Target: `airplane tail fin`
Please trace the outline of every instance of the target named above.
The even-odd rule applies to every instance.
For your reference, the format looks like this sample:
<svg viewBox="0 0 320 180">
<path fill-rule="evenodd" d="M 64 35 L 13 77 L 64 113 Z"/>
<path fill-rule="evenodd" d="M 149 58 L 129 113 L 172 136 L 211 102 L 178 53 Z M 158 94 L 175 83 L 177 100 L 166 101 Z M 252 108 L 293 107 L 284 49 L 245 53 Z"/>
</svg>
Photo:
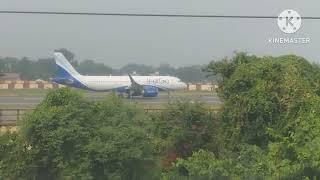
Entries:
<svg viewBox="0 0 320 180">
<path fill-rule="evenodd" d="M 75 76 L 80 75 L 72 66 L 68 61 L 63 54 L 59 52 L 55 52 L 54 55 L 55 62 L 57 66 L 58 70 L 57 74 L 55 75 L 58 77 L 64 77 Z"/>
</svg>

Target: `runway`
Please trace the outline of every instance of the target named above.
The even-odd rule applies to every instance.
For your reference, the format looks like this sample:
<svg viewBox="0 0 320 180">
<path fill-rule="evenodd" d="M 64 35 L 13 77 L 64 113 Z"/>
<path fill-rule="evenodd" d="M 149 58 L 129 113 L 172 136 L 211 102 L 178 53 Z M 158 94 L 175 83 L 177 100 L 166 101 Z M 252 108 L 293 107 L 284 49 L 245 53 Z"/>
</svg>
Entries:
<svg viewBox="0 0 320 180">
<path fill-rule="evenodd" d="M 0 94 L 0 126 L 15 126 L 17 121 L 22 118 L 24 113 L 32 109 L 44 99 L 45 95 L 43 94 L 31 95 L 33 96 L 27 95 L 12 96 L 8 95 Z M 130 99 L 124 98 L 125 101 L 140 104 L 146 109 L 148 109 L 147 113 L 148 112 L 153 109 L 154 110 L 161 107 L 171 101 L 180 100 L 188 100 L 192 102 L 199 101 L 204 102 L 213 106 L 220 104 L 222 104 L 218 97 L 214 94 L 210 93 L 186 93 L 174 94 L 169 96 L 165 93 L 161 93 L 158 97 L 151 98 L 135 97 L 134 99 Z M 91 101 L 100 101 L 104 99 L 108 94 L 85 93 L 84 97 Z"/>
<path fill-rule="evenodd" d="M 166 94 L 159 94 L 159 96 L 157 97 L 150 98 L 136 97 L 132 99 L 129 99 L 123 98 L 127 101 L 139 103 L 144 104 L 162 104 L 177 100 L 186 100 L 195 102 L 196 101 L 201 101 L 210 104 L 220 104 L 221 102 L 217 96 L 215 95 L 205 94 L 201 94 L 199 95 L 195 94 L 183 96 L 177 96 L 175 95 L 169 96 Z M 44 98 L 43 96 L 0 96 L 0 107 L 30 107 L 35 106 L 41 102 Z M 95 101 L 100 101 L 104 99 L 104 97 L 102 96 L 94 96 L 90 93 L 84 95 L 87 99 Z"/>
</svg>

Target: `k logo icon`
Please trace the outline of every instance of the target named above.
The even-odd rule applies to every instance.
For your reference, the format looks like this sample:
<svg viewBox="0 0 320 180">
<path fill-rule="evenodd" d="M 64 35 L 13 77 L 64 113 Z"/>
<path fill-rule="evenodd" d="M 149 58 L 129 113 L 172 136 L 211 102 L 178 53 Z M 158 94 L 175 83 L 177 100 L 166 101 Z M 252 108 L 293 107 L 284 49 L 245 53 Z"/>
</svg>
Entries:
<svg viewBox="0 0 320 180">
<path fill-rule="evenodd" d="M 296 11 L 292 10 L 285 10 L 279 14 L 277 21 L 278 21 L 278 25 L 281 31 L 282 31 L 285 33 L 290 34 L 294 33 L 299 30 L 299 29 L 301 26 L 301 17 Z"/>
</svg>

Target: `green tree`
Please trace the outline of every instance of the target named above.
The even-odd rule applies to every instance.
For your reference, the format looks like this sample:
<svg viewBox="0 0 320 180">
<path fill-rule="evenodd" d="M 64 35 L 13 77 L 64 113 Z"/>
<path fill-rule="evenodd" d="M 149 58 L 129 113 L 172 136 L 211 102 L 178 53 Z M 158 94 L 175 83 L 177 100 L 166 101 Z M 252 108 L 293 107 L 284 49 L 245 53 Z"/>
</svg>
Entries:
<svg viewBox="0 0 320 180">
<path fill-rule="evenodd" d="M 32 70 L 33 62 L 26 57 L 24 57 L 19 61 L 18 61 L 15 67 L 18 72 L 20 72 L 20 75 L 23 80 L 26 80 L 31 78 L 32 77 L 32 73 L 30 72 L 34 72 Z"/>
<path fill-rule="evenodd" d="M 220 117 L 220 125 L 223 131 L 217 131 L 215 135 L 224 139 L 220 153 L 216 153 L 204 144 L 199 147 L 200 151 L 194 148 L 192 156 L 179 159 L 173 168 L 165 174 L 164 179 L 171 176 L 176 177 L 186 176 L 190 178 L 214 179 L 224 177 L 234 177 L 240 179 L 291 179 L 312 178 L 320 176 L 320 146 L 318 142 L 320 137 L 320 114 L 318 110 L 320 105 L 319 88 L 319 67 L 311 64 L 303 58 L 291 55 L 276 57 L 263 57 L 249 56 L 244 53 L 238 53 L 232 58 L 210 63 L 205 70 L 213 75 L 220 75 L 218 95 L 223 99 L 224 103 Z"/>
<path fill-rule="evenodd" d="M 182 67 L 177 68 L 175 74 L 172 74 L 178 77 L 183 81 L 186 82 L 202 82 L 210 80 L 212 80 L 215 78 L 209 78 L 211 79 L 206 78 L 206 73 L 202 71 L 202 68 L 204 68 L 200 65 L 196 65 L 192 66 L 188 66 Z"/>
<path fill-rule="evenodd" d="M 0 179 L 16 179 L 20 180 L 25 179 L 34 179 L 35 175 L 34 167 L 30 160 L 32 156 L 29 145 L 27 144 L 25 139 L 17 133 L 13 132 L 14 133 L 9 132 L 0 134 Z"/>
<path fill-rule="evenodd" d="M 96 63 L 92 60 L 87 60 L 80 62 L 80 63 L 77 69 L 78 69 L 81 74 L 88 75 L 102 75 L 104 76 L 112 74 L 112 68 L 109 67 L 104 65 L 103 63 Z"/>
<path fill-rule="evenodd" d="M 291 55 L 276 57 L 264 57 L 248 56 L 244 53 L 240 53 L 231 59 L 225 59 L 220 62 L 211 62 L 207 68 L 207 71 L 215 75 L 221 76 L 219 84 L 219 95 L 223 99 L 224 103 L 223 111 L 221 117 L 225 131 L 224 136 L 227 143 L 229 153 L 225 154 L 225 158 L 233 158 L 244 157 L 249 147 L 255 147 L 256 150 L 245 156 L 247 160 L 237 159 L 238 166 L 245 167 L 243 171 L 247 175 L 261 174 L 267 176 L 287 177 L 319 175 L 319 169 L 317 165 L 320 161 L 318 152 L 319 146 L 314 141 L 320 137 L 318 120 L 320 117 L 316 110 L 319 106 L 319 87 L 318 82 L 319 72 L 319 68 L 310 64 L 303 58 Z M 247 170 L 252 168 L 252 172 Z"/>
<path fill-rule="evenodd" d="M 154 152 L 162 157 L 162 165 L 164 170 L 169 169 L 176 158 L 185 158 L 191 155 L 193 151 L 203 148 L 209 149 L 216 154 L 219 155 L 222 148 L 223 143 L 220 135 L 222 130 L 220 123 L 216 118 L 216 114 L 207 110 L 207 105 L 200 102 L 191 103 L 186 101 L 179 101 L 168 104 L 166 111 L 151 114 L 152 123 L 154 138 L 153 137 L 154 148 Z"/>
<path fill-rule="evenodd" d="M 21 133 L 17 139 L 13 139 L 14 146 L 9 146 L 4 143 L 0 144 L 5 147 L 1 151 L 0 170 L 5 178 L 14 179 L 20 178 L 21 179 L 151 179 L 156 176 L 158 171 L 154 171 L 157 166 L 157 161 L 153 157 L 152 136 L 148 130 L 150 126 L 148 118 L 141 109 L 128 105 L 121 100 L 114 96 L 108 98 L 104 101 L 95 103 L 84 100 L 82 96 L 66 88 L 62 88 L 49 93 L 45 99 L 31 114 L 27 115 L 21 125 Z M 16 156 L 15 152 L 20 152 L 23 154 L 18 161 L 10 161 Z M 30 147 L 27 151 L 25 147 Z"/>
</svg>

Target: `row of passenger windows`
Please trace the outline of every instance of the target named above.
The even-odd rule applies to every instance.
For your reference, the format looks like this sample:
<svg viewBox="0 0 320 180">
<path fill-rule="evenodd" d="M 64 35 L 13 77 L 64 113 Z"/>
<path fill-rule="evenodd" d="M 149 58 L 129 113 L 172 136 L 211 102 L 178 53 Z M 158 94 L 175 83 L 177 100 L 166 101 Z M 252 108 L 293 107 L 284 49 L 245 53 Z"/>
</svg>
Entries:
<svg viewBox="0 0 320 180">
<path fill-rule="evenodd" d="M 88 82 L 93 83 L 124 83 L 128 81 L 103 81 L 102 80 L 98 81 L 100 80 L 96 81 L 89 80 Z M 160 82 L 157 82 L 149 81 L 150 84 L 156 84 Z M 167 80 L 166 82 L 168 83 Z"/>
<path fill-rule="evenodd" d="M 87 81 L 89 82 L 102 83 L 107 83 L 105 82 L 112 83 L 116 83 L 123 82 L 127 82 L 125 81 Z"/>
</svg>

